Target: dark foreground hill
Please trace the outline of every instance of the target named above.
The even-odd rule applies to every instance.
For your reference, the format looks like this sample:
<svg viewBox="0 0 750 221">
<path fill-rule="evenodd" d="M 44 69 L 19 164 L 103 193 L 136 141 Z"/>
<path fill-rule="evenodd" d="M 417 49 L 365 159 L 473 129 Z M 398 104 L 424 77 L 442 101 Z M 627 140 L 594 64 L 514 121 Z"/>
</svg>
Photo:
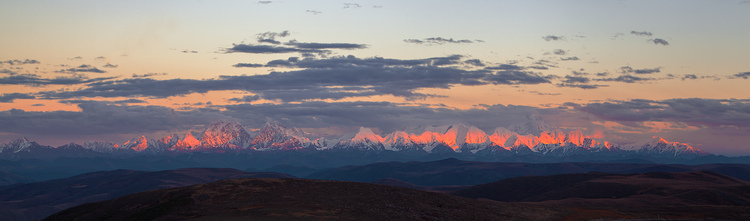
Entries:
<svg viewBox="0 0 750 221">
<path fill-rule="evenodd" d="M 111 200 L 81 205 L 50 216 L 46 220 L 209 220 L 386 220 L 546 220 L 561 216 L 557 209 L 515 203 L 511 204 L 485 200 L 476 200 L 439 193 L 365 183 L 298 179 L 262 179 L 235 179 L 184 187 L 157 190 L 133 194 Z"/>
<path fill-rule="evenodd" d="M 261 177 L 280 178 L 290 178 L 290 175 L 275 173 L 251 173 L 233 169 L 201 168 L 187 168 L 183 169 L 150 172 L 146 171 L 120 170 L 96 172 L 84 174 L 68 178 L 52 180 L 41 182 L 0 187 L 0 220 L 7 221 L 40 219 L 67 208 L 89 202 L 111 199 L 125 195 L 149 190 L 192 185 L 217 181 L 225 179 Z"/>
<path fill-rule="evenodd" d="M 483 198 L 506 202 L 539 202 L 535 204 L 591 212 L 592 210 L 607 211 L 620 217 L 639 218 L 648 217 L 706 219 L 750 220 L 750 182 L 707 171 L 695 171 L 693 172 L 656 172 L 637 174 L 592 173 L 520 177 L 479 185 L 454 192 L 455 195 L 473 198 Z"/>
</svg>

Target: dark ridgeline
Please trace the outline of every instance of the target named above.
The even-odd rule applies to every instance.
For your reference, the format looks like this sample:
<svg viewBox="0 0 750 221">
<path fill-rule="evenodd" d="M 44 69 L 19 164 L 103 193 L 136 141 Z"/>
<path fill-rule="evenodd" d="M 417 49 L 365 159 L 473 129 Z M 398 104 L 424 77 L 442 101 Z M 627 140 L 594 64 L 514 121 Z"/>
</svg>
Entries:
<svg viewBox="0 0 750 221">
<path fill-rule="evenodd" d="M 538 205 L 569 209 L 579 214 L 575 216 L 587 216 L 594 219 L 593 214 L 623 218 L 638 218 L 693 219 L 750 220 L 750 182 L 707 171 L 693 171 L 691 172 L 654 172 L 634 174 L 592 173 L 518 177 L 485 184 L 481 184 L 454 192 L 453 194 L 464 197 L 490 199 L 505 202 L 534 202 Z"/>
<path fill-rule="evenodd" d="M 375 220 L 547 220 L 560 216 L 560 210 L 532 205 L 503 203 L 485 200 L 476 200 L 439 193 L 373 184 L 352 182 L 293 179 L 234 179 L 186 187 L 157 190 L 134 194 L 107 201 L 86 204 L 62 211 L 43 220 L 150 220 L 154 219 L 167 220 L 186 220 L 190 219 L 207 220 Z"/>
</svg>

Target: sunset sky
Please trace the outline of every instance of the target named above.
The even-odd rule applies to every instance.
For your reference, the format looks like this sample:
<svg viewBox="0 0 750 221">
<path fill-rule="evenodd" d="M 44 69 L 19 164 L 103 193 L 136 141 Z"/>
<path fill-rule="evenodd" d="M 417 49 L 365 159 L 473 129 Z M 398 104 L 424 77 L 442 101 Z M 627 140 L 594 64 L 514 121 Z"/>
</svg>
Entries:
<svg viewBox="0 0 750 221">
<path fill-rule="evenodd" d="M 168 134 L 200 131 L 215 120 L 237 121 L 253 130 L 272 120 L 302 129 L 314 136 L 336 136 L 364 125 L 383 135 L 407 127 L 461 123 L 488 131 L 537 119 L 561 131 L 578 129 L 614 143 L 623 145 L 661 136 L 668 140 L 683 142 L 712 153 L 750 156 L 750 1 L 735 0 L 719 1 L 594 1 L 220 1 L 11 1 L 1 0 L 0 11 L 0 144 L 24 136 L 43 144 L 54 146 L 93 140 L 121 143 L 141 134 L 155 139 Z"/>
</svg>

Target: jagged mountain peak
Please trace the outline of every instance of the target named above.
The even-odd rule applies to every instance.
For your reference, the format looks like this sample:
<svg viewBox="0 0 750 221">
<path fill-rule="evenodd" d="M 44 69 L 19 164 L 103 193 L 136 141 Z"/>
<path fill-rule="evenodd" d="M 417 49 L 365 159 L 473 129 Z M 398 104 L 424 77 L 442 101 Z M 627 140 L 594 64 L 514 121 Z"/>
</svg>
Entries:
<svg viewBox="0 0 750 221">
<path fill-rule="evenodd" d="M 180 140 L 176 142 L 176 143 L 168 148 L 168 150 L 173 151 L 186 151 L 193 150 L 200 147 L 201 145 L 201 141 L 197 139 L 193 136 L 191 132 L 186 132 L 185 136 Z"/>
<path fill-rule="evenodd" d="M 131 149 L 138 152 L 146 150 L 149 146 L 150 145 L 146 136 L 142 135 L 138 137 L 136 137 L 126 142 L 121 146 L 126 149 Z"/>
<path fill-rule="evenodd" d="M 686 154 L 690 155 L 695 154 L 700 155 L 704 155 L 709 154 L 704 151 L 693 147 L 686 143 L 675 142 L 671 142 L 661 137 L 653 136 L 653 138 L 649 141 L 644 144 L 637 144 L 631 148 L 639 152 L 648 154 L 669 155 L 675 157 Z"/>
<path fill-rule="evenodd" d="M 264 126 L 250 143 L 250 147 L 257 150 L 263 150 L 282 149 L 284 150 L 306 148 L 312 143 L 305 135 L 303 131 L 295 127 L 288 128 L 278 122 L 272 121 L 274 122 L 267 122 Z"/>
<path fill-rule="evenodd" d="M 365 127 L 360 127 L 357 134 L 351 139 L 355 141 L 360 141 L 369 140 L 375 142 L 375 141 L 380 142 L 382 142 L 382 137 L 381 137 L 373 132 L 372 129 Z"/>
<path fill-rule="evenodd" d="M 32 145 L 32 141 L 25 137 L 21 137 L 10 141 L 8 144 L 8 146 L 25 146 L 27 147 Z"/>
<path fill-rule="evenodd" d="M 557 129 L 542 131 L 536 134 L 527 134 L 521 135 L 514 131 L 503 127 L 496 128 L 489 134 L 474 126 L 464 124 L 418 127 L 401 131 L 395 131 L 383 136 L 375 133 L 372 128 L 360 127 L 337 139 L 320 138 L 312 140 L 301 130 L 293 127 L 289 128 L 278 122 L 269 121 L 253 135 L 239 123 L 220 120 L 212 123 L 198 137 L 189 132 L 181 137 L 177 134 L 166 136 L 158 140 L 151 140 L 144 136 L 138 136 L 124 143 L 120 149 L 114 144 L 103 142 L 84 142 L 83 149 L 112 153 L 142 152 L 149 153 L 160 153 L 166 151 L 227 151 L 227 149 L 264 151 L 279 150 L 315 149 L 319 150 L 336 149 L 350 149 L 384 151 L 422 151 L 427 153 L 448 152 L 464 152 L 478 154 L 486 152 L 531 153 L 558 156 L 567 156 L 583 152 L 603 152 L 628 151 L 632 153 L 675 157 L 682 155 L 692 156 L 697 154 L 702 155 L 706 153 L 685 143 L 671 142 L 661 137 L 654 137 L 638 144 L 627 146 L 623 149 L 604 140 L 598 140 L 602 136 L 589 136 L 579 129 L 573 130 L 565 130 Z M 23 137 L 0 146 L 0 154 L 4 150 L 8 153 L 26 150 L 37 144 Z"/>
<path fill-rule="evenodd" d="M 237 149 L 246 148 L 252 139 L 252 137 L 244 127 L 238 122 L 227 122 L 220 120 L 213 123 L 203 132 L 201 140 L 201 146 L 204 148 L 222 148 Z"/>
</svg>

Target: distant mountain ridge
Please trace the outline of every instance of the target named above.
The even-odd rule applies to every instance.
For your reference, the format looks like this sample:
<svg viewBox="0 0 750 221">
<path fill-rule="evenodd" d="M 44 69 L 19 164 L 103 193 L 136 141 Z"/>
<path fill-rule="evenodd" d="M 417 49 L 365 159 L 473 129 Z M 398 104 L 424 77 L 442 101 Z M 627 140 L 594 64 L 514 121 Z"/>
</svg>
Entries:
<svg viewBox="0 0 750 221">
<path fill-rule="evenodd" d="M 88 154 L 135 154 L 139 153 L 156 154 L 188 152 L 285 151 L 306 150 L 315 150 L 320 151 L 333 150 L 389 151 L 427 153 L 459 153 L 480 155 L 485 154 L 537 154 L 547 156 L 562 157 L 580 154 L 634 154 L 680 158 L 708 155 L 708 153 L 684 143 L 668 141 L 660 137 L 632 146 L 615 145 L 583 134 L 579 129 L 565 132 L 560 130 L 542 131 L 539 135 L 527 134 L 523 135 L 502 127 L 497 128 L 490 134 L 476 127 L 461 124 L 453 125 L 420 127 L 402 131 L 395 131 L 383 137 L 373 132 L 370 128 L 362 127 L 356 132 L 335 139 L 325 138 L 312 138 L 302 130 L 293 127 L 289 128 L 277 123 L 268 123 L 258 131 L 250 131 L 237 122 L 217 121 L 208 126 L 198 138 L 189 133 L 181 137 L 175 134 L 158 139 L 149 139 L 145 136 L 136 137 L 120 145 L 108 142 L 88 141 L 81 145 L 73 143 L 56 148 L 42 145 L 24 138 L 17 139 L 0 146 L 0 157 L 7 157 L 21 153 L 43 152 L 67 150 L 81 152 L 73 155 Z M 549 126 L 541 125 L 536 129 L 549 129 Z M 529 126 L 519 127 L 524 130 Z"/>
</svg>

